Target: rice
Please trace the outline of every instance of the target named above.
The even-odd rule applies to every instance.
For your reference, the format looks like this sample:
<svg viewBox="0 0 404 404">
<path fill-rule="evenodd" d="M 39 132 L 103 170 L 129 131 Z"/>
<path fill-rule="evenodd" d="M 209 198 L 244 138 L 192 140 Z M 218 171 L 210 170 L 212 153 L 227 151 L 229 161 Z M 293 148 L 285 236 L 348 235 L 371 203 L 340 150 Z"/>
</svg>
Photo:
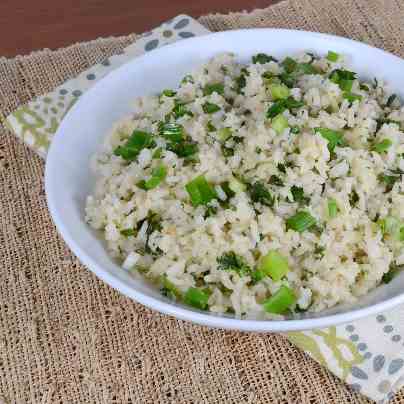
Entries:
<svg viewBox="0 0 404 404">
<path fill-rule="evenodd" d="M 336 61 L 303 53 L 280 62 L 261 53 L 250 64 L 240 64 L 234 55 L 227 53 L 219 55 L 184 78 L 178 89 L 135 99 L 132 114 L 116 124 L 91 162 L 97 178 L 93 194 L 87 197 L 86 219 L 90 226 L 101 231 L 108 250 L 126 270 L 143 275 L 157 286 L 165 296 L 216 313 L 234 313 L 238 318 L 277 319 L 304 311 L 320 311 L 338 304 L 353 302 L 393 276 L 404 262 L 403 240 L 404 236 L 404 186 L 402 173 L 404 169 L 404 109 L 397 98 L 389 94 L 383 82 L 364 83 L 346 69 L 344 57 L 339 55 Z M 281 277 L 275 274 L 282 269 Z"/>
</svg>

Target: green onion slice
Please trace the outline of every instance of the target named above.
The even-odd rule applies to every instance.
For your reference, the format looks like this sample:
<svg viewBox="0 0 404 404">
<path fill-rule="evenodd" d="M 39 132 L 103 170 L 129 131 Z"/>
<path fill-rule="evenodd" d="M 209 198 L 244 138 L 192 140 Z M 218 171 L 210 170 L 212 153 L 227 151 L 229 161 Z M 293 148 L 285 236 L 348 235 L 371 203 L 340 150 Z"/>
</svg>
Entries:
<svg viewBox="0 0 404 404">
<path fill-rule="evenodd" d="M 271 277 L 275 281 L 279 281 L 288 273 L 289 269 L 288 262 L 286 258 L 281 255 L 278 251 L 273 250 L 268 252 L 261 260 L 258 270 L 262 272 L 266 275 Z"/>
<path fill-rule="evenodd" d="M 120 234 L 125 237 L 137 236 L 136 235 L 137 233 L 135 229 L 131 228 L 127 228 L 129 229 L 124 229 L 120 231 Z"/>
<path fill-rule="evenodd" d="M 285 129 L 289 126 L 287 119 L 281 114 L 280 114 L 273 118 L 272 123 L 272 127 L 274 130 L 278 135 L 282 134 Z"/>
<path fill-rule="evenodd" d="M 227 127 L 220 129 L 217 134 L 218 137 L 221 142 L 224 142 L 232 136 L 232 129 Z"/>
<path fill-rule="evenodd" d="M 392 145 L 392 141 L 389 139 L 385 139 L 380 142 L 373 145 L 372 150 L 373 151 L 380 153 L 386 152 Z"/>
<path fill-rule="evenodd" d="M 286 226 L 287 230 L 291 229 L 298 232 L 302 232 L 307 230 L 311 228 L 312 226 L 316 225 L 316 219 L 309 213 L 305 211 L 299 211 L 294 215 L 286 220 Z"/>
<path fill-rule="evenodd" d="M 189 305 L 202 310 L 206 310 L 208 306 L 208 303 L 209 295 L 207 291 L 199 288 L 190 287 L 187 291 L 184 296 L 184 302 Z"/>
<path fill-rule="evenodd" d="M 361 101 L 363 97 L 360 95 L 356 94 L 346 91 L 343 94 L 343 98 L 348 100 L 351 104 L 352 103 L 356 101 Z"/>
<path fill-rule="evenodd" d="M 338 212 L 338 208 L 336 200 L 334 198 L 330 198 L 328 201 L 327 206 L 328 204 L 328 215 L 330 218 L 334 218 L 337 214 Z"/>
<path fill-rule="evenodd" d="M 114 151 L 114 155 L 122 157 L 125 160 L 130 161 L 134 161 L 143 148 L 149 148 L 154 146 L 153 135 L 145 131 L 135 130 L 128 139 L 124 145 L 117 147 Z"/>
<path fill-rule="evenodd" d="M 221 83 L 216 83 L 212 84 L 207 84 L 203 89 L 203 95 L 205 96 L 210 95 L 216 92 L 217 93 L 221 95 L 224 95 L 224 85 Z"/>
<path fill-rule="evenodd" d="M 288 87 L 286 85 L 282 84 L 271 84 L 270 83 L 269 88 L 271 95 L 274 100 L 282 99 L 286 99 L 290 95 L 290 91 Z"/>
<path fill-rule="evenodd" d="M 160 122 L 158 126 L 159 135 L 173 142 L 180 142 L 183 140 L 184 136 L 184 130 L 182 125 L 176 123 L 168 122 L 169 123 Z"/>
<path fill-rule="evenodd" d="M 204 176 L 200 175 L 193 180 L 187 183 L 185 187 L 191 199 L 191 203 L 195 206 L 201 205 L 205 205 L 213 199 L 218 198 L 214 187 L 209 184 Z"/>
<path fill-rule="evenodd" d="M 205 102 L 202 106 L 203 111 L 208 114 L 212 114 L 218 111 L 220 111 L 221 108 L 216 104 L 208 102 Z"/>
<path fill-rule="evenodd" d="M 176 91 L 169 89 L 167 89 L 162 91 L 162 95 L 168 97 L 174 97 L 176 95 Z"/>
<path fill-rule="evenodd" d="M 328 60 L 332 62 L 337 62 L 339 58 L 339 54 L 335 52 L 331 51 L 328 51 L 327 58 L 326 56 L 327 60 Z"/>
<path fill-rule="evenodd" d="M 280 314 L 284 313 L 288 309 L 295 304 L 297 300 L 295 294 L 292 289 L 284 285 L 282 285 L 275 294 L 274 294 L 262 304 L 265 311 L 269 313 Z"/>
</svg>

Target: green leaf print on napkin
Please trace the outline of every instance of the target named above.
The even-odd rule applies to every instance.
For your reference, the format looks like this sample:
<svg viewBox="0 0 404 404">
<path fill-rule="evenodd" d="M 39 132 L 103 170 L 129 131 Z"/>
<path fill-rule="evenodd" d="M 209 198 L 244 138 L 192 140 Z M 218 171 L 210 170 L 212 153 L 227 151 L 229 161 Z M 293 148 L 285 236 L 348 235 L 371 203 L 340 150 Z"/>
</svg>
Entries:
<svg viewBox="0 0 404 404">
<path fill-rule="evenodd" d="M 321 330 L 314 330 L 310 331 L 311 337 L 303 332 L 295 332 L 287 334 L 288 339 L 302 349 L 307 352 L 316 360 L 321 364 L 333 368 L 330 364 L 331 361 L 335 361 L 340 369 L 342 379 L 346 380 L 353 366 L 363 363 L 364 359 L 353 342 L 346 338 L 338 337 L 336 326 Z M 319 337 L 317 340 L 314 336 Z"/>
</svg>

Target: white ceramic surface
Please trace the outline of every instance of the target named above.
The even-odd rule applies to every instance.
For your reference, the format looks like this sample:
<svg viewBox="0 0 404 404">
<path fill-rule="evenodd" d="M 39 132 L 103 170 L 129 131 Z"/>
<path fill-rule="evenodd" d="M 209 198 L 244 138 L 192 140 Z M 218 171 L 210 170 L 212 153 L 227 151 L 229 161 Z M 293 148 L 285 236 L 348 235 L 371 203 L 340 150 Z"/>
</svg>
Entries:
<svg viewBox="0 0 404 404">
<path fill-rule="evenodd" d="M 352 307 L 340 306 L 326 312 L 307 315 L 303 318 L 280 321 L 263 321 L 241 320 L 228 316 L 214 315 L 171 302 L 141 279 L 132 278 L 109 257 L 99 236 L 87 226 L 84 220 L 85 197 L 93 190 L 94 178 L 89 168 L 89 157 L 95 152 L 113 123 L 130 112 L 133 99 L 138 96 L 158 92 L 166 88 L 175 87 L 185 74 L 219 52 L 228 51 L 236 53 L 241 61 L 248 61 L 253 54 L 263 52 L 280 57 L 303 50 L 324 54 L 329 50 L 348 55 L 354 71 L 358 72 L 361 78 L 372 78 L 376 76 L 389 82 L 399 95 L 404 99 L 404 61 L 393 55 L 361 43 L 334 36 L 300 31 L 269 29 L 254 29 L 223 32 L 186 40 L 155 50 L 128 63 L 111 73 L 81 97 L 64 119 L 53 141 L 47 157 L 45 183 L 49 209 L 60 234 L 82 263 L 107 283 L 129 297 L 151 308 L 178 318 L 209 326 L 248 331 L 289 331 L 324 327 L 350 321 L 386 310 L 404 302 L 404 273 L 394 279 L 390 284 L 380 287 Z"/>
</svg>

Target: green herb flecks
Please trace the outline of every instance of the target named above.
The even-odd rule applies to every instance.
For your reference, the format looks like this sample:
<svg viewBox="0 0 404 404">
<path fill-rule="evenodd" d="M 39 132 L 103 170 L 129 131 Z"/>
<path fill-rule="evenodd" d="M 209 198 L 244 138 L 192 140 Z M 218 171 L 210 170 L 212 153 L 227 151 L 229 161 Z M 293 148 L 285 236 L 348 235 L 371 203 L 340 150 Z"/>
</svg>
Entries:
<svg viewBox="0 0 404 404">
<path fill-rule="evenodd" d="M 288 98 L 275 101 L 268 109 L 266 115 L 267 119 L 271 119 L 285 111 L 286 109 L 293 110 L 291 109 L 296 109 L 301 107 L 305 105 L 302 101 L 298 101 L 296 100 L 292 97 L 288 97 Z"/>
<path fill-rule="evenodd" d="M 225 253 L 221 256 L 217 258 L 218 270 L 233 271 L 237 272 L 241 276 L 251 275 L 251 269 L 245 261 L 243 257 L 237 254 L 233 250 Z"/>
<path fill-rule="evenodd" d="M 304 195 L 304 188 L 293 185 L 290 190 L 293 197 L 293 202 L 299 203 L 301 205 L 306 205 L 310 202 L 310 198 Z"/>
<path fill-rule="evenodd" d="M 252 63 L 255 64 L 263 64 L 271 62 L 271 61 L 275 62 L 279 61 L 277 59 L 272 56 L 268 55 L 264 53 L 258 53 L 252 57 Z"/>
<path fill-rule="evenodd" d="M 258 181 L 252 184 L 248 183 L 247 186 L 247 192 L 249 195 L 252 201 L 256 203 L 260 203 L 263 205 L 267 206 L 272 207 L 274 203 L 274 199 L 268 190 L 262 182 Z"/>
</svg>

